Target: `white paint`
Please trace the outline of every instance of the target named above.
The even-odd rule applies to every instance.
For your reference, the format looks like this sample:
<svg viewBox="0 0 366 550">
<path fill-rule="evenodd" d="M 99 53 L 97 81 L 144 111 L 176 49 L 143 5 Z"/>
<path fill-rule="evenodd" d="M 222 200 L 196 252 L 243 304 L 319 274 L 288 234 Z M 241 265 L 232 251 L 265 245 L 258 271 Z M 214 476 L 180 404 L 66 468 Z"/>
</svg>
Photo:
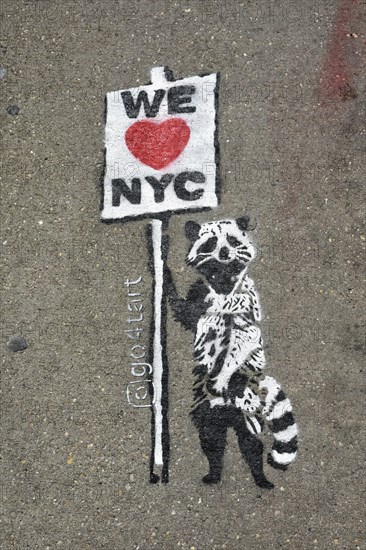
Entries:
<svg viewBox="0 0 366 550">
<path fill-rule="evenodd" d="M 226 294 L 216 290 L 208 283 L 209 291 L 205 299 L 209 304 L 207 310 L 200 318 L 197 325 L 195 343 L 196 355 L 200 357 L 200 365 L 207 368 L 209 374 L 216 366 L 218 358 L 224 351 L 225 355 L 222 366 L 214 381 L 213 389 L 221 395 L 228 387 L 230 380 L 235 372 L 244 367 L 248 360 L 252 371 L 262 371 L 265 367 L 265 359 L 261 331 L 255 323 L 260 319 L 260 310 L 258 297 L 255 289 L 253 280 L 247 275 L 247 265 L 255 256 L 255 248 L 247 234 L 240 229 L 236 220 L 222 220 L 215 222 L 209 222 L 200 226 L 198 235 L 188 254 L 188 263 L 193 263 L 198 269 L 207 262 L 214 260 L 222 264 L 222 268 L 235 261 L 239 261 L 242 266 L 242 271 L 235 276 L 236 280 L 232 290 Z M 232 316 L 232 326 L 227 344 L 227 327 L 224 319 L 227 314 Z M 205 253 L 202 249 L 209 240 L 214 241 Z M 236 402 L 241 409 L 244 405 L 244 400 Z M 215 336 L 214 343 L 209 333 L 213 332 Z M 225 257 L 220 256 L 225 249 Z"/>
<path fill-rule="evenodd" d="M 151 82 L 153 83 L 155 87 L 164 87 L 167 81 L 165 73 L 164 66 L 155 66 L 157 67 L 152 67 L 150 71 Z"/>
<path fill-rule="evenodd" d="M 268 393 L 267 394 L 265 400 L 265 405 L 263 408 L 263 414 L 267 416 L 271 412 L 271 408 L 276 399 L 277 395 L 281 388 L 280 384 L 272 377 L 266 376 L 263 381 L 260 382 L 259 387 L 261 389 L 266 389 Z"/>
<path fill-rule="evenodd" d="M 163 262 L 161 249 L 162 245 L 162 221 L 155 219 L 151 221 L 152 229 L 153 256 L 154 266 L 154 319 L 155 323 L 154 330 L 153 353 L 153 378 L 154 398 L 153 402 L 155 417 L 155 436 L 154 461 L 156 465 L 163 465 L 162 437 L 162 405 L 161 401 L 162 397 L 162 385 L 163 365 L 161 335 L 161 312 L 163 293 Z"/>
<path fill-rule="evenodd" d="M 209 374 L 220 367 L 217 377 L 211 379 L 214 383 L 213 387 L 220 396 L 214 398 L 208 387 L 204 385 L 194 407 L 198 408 L 205 399 L 209 401 L 211 407 L 236 407 L 242 411 L 248 431 L 255 435 L 261 433 L 264 418 L 270 423 L 269 428 L 276 442 L 290 443 L 298 434 L 296 423 L 279 432 L 275 431 L 270 422 L 281 419 L 293 410 L 290 400 L 281 393 L 281 385 L 271 376 L 259 375 L 266 365 L 261 331 L 258 325 L 261 319 L 261 311 L 259 299 L 253 280 L 247 274 L 248 263 L 255 257 L 255 248 L 246 233 L 240 228 L 241 224 L 234 220 L 223 220 L 215 222 L 209 222 L 197 227 L 192 226 L 196 236 L 188 255 L 188 263 L 193 265 L 202 273 L 201 266 L 212 260 L 216 261 L 214 273 L 206 275 L 208 292 L 205 299 L 208 305 L 206 312 L 202 314 L 197 324 L 195 342 L 195 354 L 204 373 Z M 235 261 L 243 265 L 241 272 L 231 279 L 234 283 L 231 292 L 226 291 L 226 285 L 220 286 L 220 270 L 227 276 L 230 272 L 230 268 L 225 274 L 225 265 Z M 227 398 L 225 390 L 229 388 L 235 391 L 233 376 L 236 371 L 249 376 L 243 392 L 243 397 Z M 295 459 L 297 452 L 289 453 L 272 450 L 272 457 L 277 464 L 287 465 Z M 199 373 L 196 380 L 197 387 L 205 382 L 204 376 Z M 227 315 L 231 316 L 230 329 L 223 318 Z M 293 448 L 297 448 L 297 441 L 293 441 Z M 218 356 L 223 357 L 218 366 Z M 287 422 L 294 422 L 291 416 Z"/>
<path fill-rule="evenodd" d="M 283 430 L 281 432 L 277 432 L 275 435 L 276 440 L 286 443 L 290 441 L 296 436 L 298 435 L 298 429 L 296 424 L 294 424 Z"/>
<path fill-rule="evenodd" d="M 198 255 L 198 251 L 203 244 L 206 243 L 209 238 L 214 237 L 218 240 L 215 247 L 211 252 L 199 254 L 200 260 L 197 265 L 201 265 L 207 261 L 214 259 L 218 260 L 223 264 L 228 264 L 236 259 L 243 262 L 243 272 L 238 278 L 235 288 L 231 293 L 237 293 L 249 291 L 254 287 L 254 281 L 247 276 L 245 263 L 252 261 L 255 257 L 256 253 L 255 248 L 248 235 L 239 228 L 235 220 L 229 219 L 225 219 L 220 221 L 205 223 L 201 226 L 197 240 L 193 244 L 190 250 L 187 258 L 189 263 L 194 262 Z M 234 236 L 240 243 L 241 247 L 231 246 L 227 239 L 228 235 Z M 228 257 L 224 261 L 220 256 L 220 251 L 224 245 L 228 250 Z"/>
<path fill-rule="evenodd" d="M 297 452 L 291 453 L 280 453 L 275 450 L 272 451 L 272 456 L 273 458 L 278 464 L 287 465 L 289 464 L 296 458 Z"/>
<path fill-rule="evenodd" d="M 248 413 L 254 413 L 260 410 L 261 403 L 259 396 L 255 394 L 250 388 L 246 387 L 243 394 L 243 398 L 235 397 L 235 405 L 239 408 Z"/>
<path fill-rule="evenodd" d="M 222 397 L 218 397 L 210 400 L 210 407 L 212 408 L 216 406 L 225 406 L 226 404 L 225 399 Z"/>
<path fill-rule="evenodd" d="M 211 74 L 203 77 L 194 76 L 170 82 L 165 79 L 162 67 L 154 67 L 151 72 L 153 84 L 127 90 L 120 90 L 107 93 L 107 118 L 105 132 L 106 160 L 106 168 L 104 180 L 104 196 L 101 217 L 105 220 L 119 219 L 163 212 L 188 209 L 198 209 L 217 206 L 215 148 L 214 140 L 215 130 L 215 90 L 217 83 L 217 74 Z M 126 146 L 125 139 L 126 130 L 137 121 L 146 120 L 159 123 L 172 118 L 179 118 L 184 120 L 190 128 L 190 138 L 184 150 L 175 160 L 161 170 L 157 170 L 144 164 L 133 155 Z M 144 177 L 153 176 L 160 180 L 163 175 L 168 173 L 176 175 L 188 171 L 198 171 L 205 175 L 205 184 L 186 183 L 189 192 L 199 188 L 204 190 L 202 197 L 192 201 L 184 200 L 176 196 L 173 182 L 166 188 L 164 201 L 159 203 L 155 202 L 153 189 Z M 165 94 L 156 117 L 147 118 L 142 104 L 137 118 L 128 118 L 121 96 L 121 91 L 130 91 L 135 101 L 140 91 L 146 91 L 151 105 L 155 93 L 159 89 L 165 89 Z M 168 114 L 167 90 L 180 85 L 193 85 L 196 89 L 188 105 L 196 107 L 196 112 L 190 113 Z M 123 195 L 119 206 L 112 206 L 112 179 L 122 178 L 130 188 L 132 178 L 140 178 L 142 187 L 141 204 L 131 204 Z"/>
<path fill-rule="evenodd" d="M 269 421 L 270 421 L 281 418 L 283 416 L 287 413 L 292 411 L 292 406 L 290 401 L 287 397 L 286 399 L 279 402 L 275 405 L 272 411 L 267 417 Z"/>
<path fill-rule="evenodd" d="M 250 415 L 246 415 L 245 417 L 246 425 L 249 430 L 253 435 L 260 434 L 262 430 L 262 426 L 261 425 L 258 421 L 255 416 Z"/>
<path fill-rule="evenodd" d="M 248 339 L 248 333 L 254 327 L 249 327 L 246 333 L 241 329 L 232 329 L 227 354 L 225 358 L 224 364 L 218 375 L 214 379 L 215 381 L 214 388 L 216 392 L 221 393 L 228 388 L 229 382 L 232 376 L 245 362 L 250 353 L 254 351 L 258 348 L 258 342 L 253 340 L 253 342 Z"/>
</svg>

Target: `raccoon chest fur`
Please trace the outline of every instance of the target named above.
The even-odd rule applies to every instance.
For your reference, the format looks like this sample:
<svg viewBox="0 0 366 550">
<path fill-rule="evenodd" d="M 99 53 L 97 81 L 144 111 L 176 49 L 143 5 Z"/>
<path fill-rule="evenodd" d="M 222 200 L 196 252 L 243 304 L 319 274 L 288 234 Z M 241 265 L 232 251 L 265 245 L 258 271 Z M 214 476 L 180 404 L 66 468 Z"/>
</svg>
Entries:
<svg viewBox="0 0 366 550">
<path fill-rule="evenodd" d="M 232 291 L 226 295 L 217 293 L 211 286 L 205 300 L 209 304 L 205 314 L 200 317 L 197 326 L 194 347 L 196 359 L 207 374 L 213 377 L 221 375 L 225 378 L 225 368 L 229 377 L 226 381 L 227 383 L 234 372 L 241 368 L 248 369 L 253 372 L 257 372 L 265 368 L 265 359 L 260 328 L 255 324 L 260 318 L 259 305 L 254 288 L 253 282 L 244 271 L 240 275 Z"/>
</svg>

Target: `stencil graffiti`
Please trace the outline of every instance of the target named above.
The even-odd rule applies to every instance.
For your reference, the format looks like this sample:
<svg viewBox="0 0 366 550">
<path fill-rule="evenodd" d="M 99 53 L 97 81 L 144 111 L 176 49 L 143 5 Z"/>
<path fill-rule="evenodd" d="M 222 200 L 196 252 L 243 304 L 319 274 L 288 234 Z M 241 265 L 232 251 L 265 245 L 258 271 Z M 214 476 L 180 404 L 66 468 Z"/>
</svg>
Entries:
<svg viewBox="0 0 366 550">
<path fill-rule="evenodd" d="M 248 265 L 255 257 L 255 249 L 247 233 L 248 217 L 235 220 L 226 220 L 205 223 L 201 226 L 189 220 L 186 225 L 186 232 L 191 245 L 187 258 L 188 264 L 194 267 L 202 277 L 191 288 L 185 301 L 178 296 L 171 274 L 167 269 L 169 299 L 176 318 L 187 329 L 195 332 L 194 353 L 196 364 L 194 368 L 194 402 L 191 414 L 194 423 L 198 430 L 201 447 L 209 462 L 209 473 L 202 478 L 205 483 L 219 483 L 221 477 L 228 427 L 234 428 L 243 458 L 247 461 L 257 486 L 269 489 L 274 486 L 266 477 L 263 470 L 263 444 L 256 436 L 261 432 L 266 421 L 275 439 L 268 461 L 273 467 L 284 470 L 295 459 L 297 451 L 297 427 L 293 416 L 291 403 L 276 380 L 263 374 L 266 364 L 260 327 L 261 314 L 259 300 L 253 281 L 248 274 Z"/>
<path fill-rule="evenodd" d="M 129 360 L 130 364 L 130 372 L 133 378 L 129 383 L 127 387 L 127 395 L 128 403 L 134 407 L 150 407 L 150 389 L 151 379 L 149 378 L 152 371 L 152 366 L 146 362 L 147 350 L 141 339 L 143 331 L 142 323 L 144 322 L 144 311 L 143 295 L 140 289 L 142 281 L 142 276 L 135 278 L 126 278 L 124 284 L 127 289 L 127 310 L 129 314 L 126 320 L 126 324 L 125 333 L 129 340 L 130 348 Z"/>
</svg>

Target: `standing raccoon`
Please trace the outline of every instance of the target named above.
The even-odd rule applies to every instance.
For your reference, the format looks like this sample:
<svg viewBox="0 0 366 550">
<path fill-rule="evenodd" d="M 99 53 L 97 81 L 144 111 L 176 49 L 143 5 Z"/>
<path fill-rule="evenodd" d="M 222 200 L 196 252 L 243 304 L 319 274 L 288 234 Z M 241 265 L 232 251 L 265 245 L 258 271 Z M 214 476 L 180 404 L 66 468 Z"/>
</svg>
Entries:
<svg viewBox="0 0 366 550">
<path fill-rule="evenodd" d="M 259 300 L 252 280 L 247 273 L 248 264 L 255 258 L 255 249 L 247 234 L 248 217 L 235 220 L 223 220 L 200 225 L 192 221 L 186 222 L 186 233 L 191 245 L 187 258 L 188 264 L 196 268 L 204 280 L 198 280 L 190 289 L 186 300 L 178 297 L 169 269 L 166 274 L 168 295 L 175 317 L 185 328 L 195 332 L 194 356 L 197 363 L 193 371 L 195 378 L 194 389 L 194 402 L 191 413 L 193 421 L 198 430 L 202 450 L 208 459 L 209 471 L 203 478 L 204 483 L 218 483 L 221 479 L 228 427 L 233 427 L 237 435 L 239 447 L 243 457 L 247 461 L 257 486 L 270 489 L 274 486 L 266 477 L 263 470 L 263 443 L 255 436 L 261 432 L 266 421 L 275 439 L 268 461 L 273 467 L 285 470 L 296 457 L 297 449 L 297 427 L 293 417 L 291 403 L 274 378 L 262 374 L 266 364 L 261 333 L 258 323 L 261 319 Z"/>
</svg>

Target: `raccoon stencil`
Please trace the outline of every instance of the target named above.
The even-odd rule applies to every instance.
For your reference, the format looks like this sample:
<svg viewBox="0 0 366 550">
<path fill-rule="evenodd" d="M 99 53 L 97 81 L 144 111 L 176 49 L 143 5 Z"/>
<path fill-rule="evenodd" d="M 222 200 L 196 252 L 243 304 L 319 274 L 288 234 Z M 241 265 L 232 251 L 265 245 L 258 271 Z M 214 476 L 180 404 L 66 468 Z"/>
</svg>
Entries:
<svg viewBox="0 0 366 550">
<path fill-rule="evenodd" d="M 191 415 L 198 432 L 202 450 L 208 460 L 209 472 L 203 478 L 204 483 L 218 483 L 221 479 L 228 427 L 232 427 L 236 433 L 241 454 L 248 464 L 257 485 L 270 490 L 274 485 L 266 478 L 263 469 L 263 442 L 257 437 L 266 422 L 274 438 L 272 450 L 268 455 L 268 463 L 275 468 L 284 469 L 295 459 L 297 451 L 297 427 L 293 416 L 291 403 L 275 379 L 263 374 L 266 363 L 260 326 L 261 314 L 259 301 L 253 281 L 247 273 L 248 265 L 255 257 L 255 248 L 247 233 L 249 218 L 245 216 L 237 220 L 223 220 L 200 225 L 192 221 L 186 222 L 186 234 L 191 244 L 186 263 L 196 269 L 202 277 L 190 289 L 185 300 L 178 296 L 170 271 L 166 269 L 166 281 L 169 300 L 175 317 L 185 328 L 194 332 L 194 356 L 196 364 L 193 370 L 195 379 L 193 388 L 194 400 Z"/>
</svg>

